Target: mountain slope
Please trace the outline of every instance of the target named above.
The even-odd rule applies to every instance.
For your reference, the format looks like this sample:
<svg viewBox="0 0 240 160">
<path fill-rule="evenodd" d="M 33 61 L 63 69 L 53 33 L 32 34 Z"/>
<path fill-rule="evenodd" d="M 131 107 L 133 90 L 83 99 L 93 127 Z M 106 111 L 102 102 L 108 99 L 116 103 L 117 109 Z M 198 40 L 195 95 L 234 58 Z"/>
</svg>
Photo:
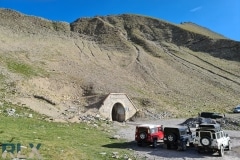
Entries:
<svg viewBox="0 0 240 160">
<path fill-rule="evenodd" d="M 196 24 L 189 22 L 183 22 L 179 25 L 178 26 L 180 27 L 187 30 L 200 34 L 207 36 L 213 39 L 228 39 L 222 35 L 219 34 L 208 29 L 204 27 L 202 27 Z"/>
<path fill-rule="evenodd" d="M 76 107 L 83 112 L 89 111 L 90 106 L 97 102 L 97 98 L 110 92 L 123 92 L 128 94 L 139 109 L 147 112 L 171 116 L 182 116 L 195 115 L 202 110 L 214 110 L 228 112 L 234 106 L 239 103 L 240 87 L 240 43 L 232 40 L 217 38 L 213 39 L 205 34 L 200 34 L 174 24 L 149 17 L 123 14 L 124 15 L 88 18 L 81 18 L 70 24 L 63 22 L 54 22 L 40 18 L 25 15 L 11 10 L 0 9 L 0 29 L 1 45 L 0 49 L 1 67 L 0 81 L 2 88 L 1 96 L 6 100 L 22 105 L 26 105 L 41 113 L 56 117 L 67 108 Z"/>
</svg>

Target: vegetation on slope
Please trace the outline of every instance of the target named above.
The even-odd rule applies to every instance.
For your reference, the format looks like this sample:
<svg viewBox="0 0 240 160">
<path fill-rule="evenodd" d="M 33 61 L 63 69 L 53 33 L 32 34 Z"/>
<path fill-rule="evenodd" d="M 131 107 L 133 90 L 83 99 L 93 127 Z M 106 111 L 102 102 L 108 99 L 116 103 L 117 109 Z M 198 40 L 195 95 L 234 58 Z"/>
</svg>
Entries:
<svg viewBox="0 0 240 160">
<path fill-rule="evenodd" d="M 31 152 L 30 142 L 35 147 L 40 144 L 40 148 L 38 148 L 38 153 L 40 154 L 40 158 L 45 159 L 56 159 L 63 160 L 67 159 L 72 160 L 76 159 L 80 160 L 95 159 L 103 160 L 107 159 L 111 160 L 116 158 L 113 156 L 118 156 L 120 160 L 128 157 L 134 159 L 131 152 L 127 147 L 127 143 L 120 139 L 111 139 L 113 132 L 110 128 L 111 123 L 96 121 L 93 123 L 82 123 L 78 124 L 74 123 L 59 123 L 46 121 L 47 117 L 39 114 L 27 108 L 4 102 L 0 107 L 0 121 L 1 125 L 0 132 L 0 139 L 1 151 L 4 144 L 14 144 L 15 146 L 20 143 L 21 145 L 21 155 L 29 156 Z M 35 152 L 34 159 L 39 159 L 39 155 Z M 8 110 L 15 111 L 12 115 L 9 114 Z M 16 152 L 17 148 L 15 148 L 14 155 L 16 158 L 17 154 Z M 10 158 L 10 154 L 8 153 L 6 158 Z M 11 151 L 11 146 L 6 149 Z M 32 117 L 28 117 L 31 113 Z"/>
</svg>

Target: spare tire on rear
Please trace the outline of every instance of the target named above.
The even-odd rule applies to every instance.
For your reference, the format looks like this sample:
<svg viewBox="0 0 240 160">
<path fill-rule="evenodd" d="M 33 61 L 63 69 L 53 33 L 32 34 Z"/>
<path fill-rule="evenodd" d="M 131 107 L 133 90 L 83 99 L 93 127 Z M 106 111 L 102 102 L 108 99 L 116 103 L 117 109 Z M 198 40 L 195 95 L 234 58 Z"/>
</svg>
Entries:
<svg viewBox="0 0 240 160">
<path fill-rule="evenodd" d="M 203 137 L 200 139 L 200 143 L 203 145 L 201 146 L 210 146 L 211 144 L 211 139 L 208 137 Z"/>
<path fill-rule="evenodd" d="M 147 136 L 145 132 L 141 132 L 140 135 L 139 135 L 141 140 L 147 139 L 146 138 Z"/>
</svg>

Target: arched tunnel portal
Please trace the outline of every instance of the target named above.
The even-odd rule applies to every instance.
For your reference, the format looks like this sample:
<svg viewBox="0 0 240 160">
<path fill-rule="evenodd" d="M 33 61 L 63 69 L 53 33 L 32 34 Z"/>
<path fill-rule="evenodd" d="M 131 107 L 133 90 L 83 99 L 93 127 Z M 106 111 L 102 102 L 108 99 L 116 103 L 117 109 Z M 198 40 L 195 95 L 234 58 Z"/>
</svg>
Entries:
<svg viewBox="0 0 240 160">
<path fill-rule="evenodd" d="M 120 103 L 115 103 L 112 108 L 112 121 L 117 121 L 121 122 L 125 121 L 125 111 L 124 106 Z"/>
<path fill-rule="evenodd" d="M 100 114 L 104 117 L 109 119 L 109 120 L 122 122 L 127 120 L 131 118 L 137 111 L 137 109 L 134 105 L 129 97 L 124 93 L 111 93 L 107 95 L 103 101 L 99 109 Z"/>
</svg>

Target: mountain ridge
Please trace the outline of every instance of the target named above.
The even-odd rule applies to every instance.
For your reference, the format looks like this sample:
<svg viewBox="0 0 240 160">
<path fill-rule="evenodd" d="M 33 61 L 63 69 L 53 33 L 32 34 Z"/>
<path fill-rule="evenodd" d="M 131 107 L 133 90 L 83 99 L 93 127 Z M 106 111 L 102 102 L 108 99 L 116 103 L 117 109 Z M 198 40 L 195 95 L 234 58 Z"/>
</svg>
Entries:
<svg viewBox="0 0 240 160">
<path fill-rule="evenodd" d="M 1 96 L 4 100 L 27 106 L 41 113 L 56 117 L 70 106 L 78 107 L 82 112 L 86 112 L 95 107 L 96 100 L 103 95 L 113 92 L 120 92 L 127 93 L 139 109 L 145 113 L 165 113 L 170 116 L 184 116 L 195 115 L 202 110 L 216 110 L 222 112 L 229 112 L 233 106 L 239 102 L 240 80 L 239 62 L 240 58 L 240 42 L 227 39 L 218 39 L 183 29 L 177 25 L 146 16 L 124 14 L 115 16 L 99 16 L 92 18 L 81 18 L 71 23 L 61 22 L 55 22 L 6 10 L 0 9 L 1 20 L 0 25 L 1 44 L 0 53 L 2 71 L 0 81 L 2 88 Z M 43 97 L 56 105 L 49 104 L 45 101 L 41 101 L 33 97 Z"/>
</svg>

